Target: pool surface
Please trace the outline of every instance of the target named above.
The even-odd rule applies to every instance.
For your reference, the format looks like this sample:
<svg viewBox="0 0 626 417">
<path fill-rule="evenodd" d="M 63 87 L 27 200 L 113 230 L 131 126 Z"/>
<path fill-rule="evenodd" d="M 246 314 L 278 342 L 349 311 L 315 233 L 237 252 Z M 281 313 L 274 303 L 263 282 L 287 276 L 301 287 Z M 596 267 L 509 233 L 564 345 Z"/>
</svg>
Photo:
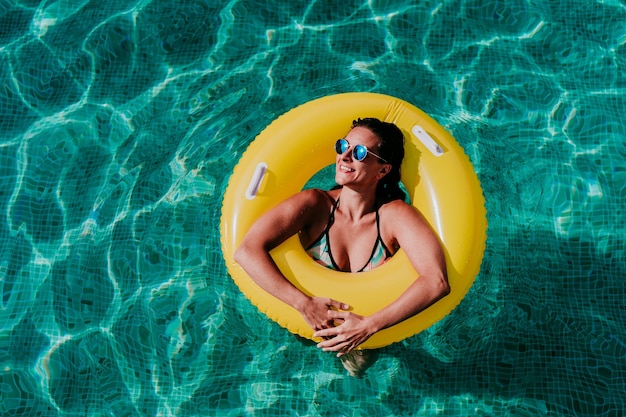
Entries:
<svg viewBox="0 0 626 417">
<path fill-rule="evenodd" d="M 626 409 L 626 211 L 626 4 L 619 0 L 498 1 L 347 1 L 332 4 L 328 1 L 68 1 L 0 0 L 0 416 L 623 416 Z M 219 231 L 221 200 L 235 164 L 254 137 L 279 115 L 317 97 L 351 91 L 370 91 L 399 97 L 423 109 L 453 134 L 471 159 L 484 190 L 489 225 L 487 247 L 481 271 L 463 302 L 443 320 L 412 338 L 382 349 L 378 360 L 362 379 L 349 376 L 335 357 L 297 339 L 255 309 L 230 280 L 222 258 Z"/>
</svg>

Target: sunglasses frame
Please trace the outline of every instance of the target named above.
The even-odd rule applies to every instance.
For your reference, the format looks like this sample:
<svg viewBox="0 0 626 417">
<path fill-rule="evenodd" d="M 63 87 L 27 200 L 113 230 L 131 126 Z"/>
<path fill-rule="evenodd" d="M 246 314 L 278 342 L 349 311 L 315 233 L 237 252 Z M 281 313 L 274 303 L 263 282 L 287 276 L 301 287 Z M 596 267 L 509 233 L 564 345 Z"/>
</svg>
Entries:
<svg viewBox="0 0 626 417">
<path fill-rule="evenodd" d="M 352 158 L 358 162 L 362 162 L 366 159 L 368 154 L 370 154 L 377 158 L 384 163 L 389 164 L 387 160 L 376 154 L 370 151 L 365 145 L 359 144 L 352 146 L 346 138 L 339 138 L 335 143 L 334 147 L 336 152 L 340 155 L 352 148 Z M 360 160 L 357 155 L 357 148 L 366 150 L 364 155 Z M 341 151 L 345 147 L 341 144 L 343 143 L 347 144 L 347 148 L 346 146 L 342 153 Z"/>
</svg>

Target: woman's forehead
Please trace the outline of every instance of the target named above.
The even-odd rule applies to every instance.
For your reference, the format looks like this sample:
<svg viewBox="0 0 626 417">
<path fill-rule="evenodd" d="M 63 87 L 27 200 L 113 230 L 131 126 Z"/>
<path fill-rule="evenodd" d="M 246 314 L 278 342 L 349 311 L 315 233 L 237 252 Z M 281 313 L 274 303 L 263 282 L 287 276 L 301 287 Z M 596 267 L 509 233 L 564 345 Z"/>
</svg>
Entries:
<svg viewBox="0 0 626 417">
<path fill-rule="evenodd" d="M 353 144 L 361 144 L 369 146 L 379 145 L 380 141 L 379 139 L 372 131 L 365 127 L 361 126 L 356 126 L 350 130 L 350 131 L 346 136 L 347 140 L 352 143 L 352 140 L 358 141 Z"/>
</svg>

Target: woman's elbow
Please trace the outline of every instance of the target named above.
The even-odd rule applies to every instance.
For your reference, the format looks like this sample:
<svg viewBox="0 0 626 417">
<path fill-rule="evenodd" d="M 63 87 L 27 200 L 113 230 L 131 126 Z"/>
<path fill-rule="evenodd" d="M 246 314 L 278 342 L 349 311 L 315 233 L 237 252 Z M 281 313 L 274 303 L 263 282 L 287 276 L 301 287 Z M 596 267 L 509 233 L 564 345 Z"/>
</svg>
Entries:
<svg viewBox="0 0 626 417">
<path fill-rule="evenodd" d="M 438 295 L 438 299 L 442 298 L 446 296 L 450 293 L 451 289 L 446 275 L 444 273 L 444 275 L 440 277 L 437 281 L 436 288 L 436 292 Z"/>
<path fill-rule="evenodd" d="M 451 289 L 449 283 L 447 280 L 443 280 L 440 286 L 441 292 L 441 297 L 444 297 L 451 293 Z"/>
<path fill-rule="evenodd" d="M 241 265 L 248 258 L 249 252 L 248 247 L 244 244 L 240 244 L 242 245 L 238 246 L 233 255 L 233 258 L 236 263 Z"/>
<path fill-rule="evenodd" d="M 248 264 L 259 259 L 266 254 L 269 253 L 269 249 L 265 243 L 252 239 L 245 238 L 241 243 L 236 249 L 233 255 L 233 258 L 235 262 L 245 268 L 247 263 Z"/>
</svg>

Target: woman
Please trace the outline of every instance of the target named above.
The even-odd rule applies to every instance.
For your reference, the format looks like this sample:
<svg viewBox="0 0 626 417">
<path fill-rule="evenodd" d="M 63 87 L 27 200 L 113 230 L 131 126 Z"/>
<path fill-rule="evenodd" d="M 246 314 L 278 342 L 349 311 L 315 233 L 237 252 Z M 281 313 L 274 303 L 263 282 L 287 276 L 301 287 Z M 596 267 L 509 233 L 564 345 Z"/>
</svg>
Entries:
<svg viewBox="0 0 626 417">
<path fill-rule="evenodd" d="M 335 180 L 338 186 L 329 192 L 316 189 L 302 191 L 267 212 L 252 226 L 234 255 L 236 261 L 261 288 L 296 309 L 316 332 L 314 336 L 324 340 L 317 345 L 324 350 L 336 352 L 341 357 L 352 351 L 375 333 L 411 317 L 449 293 L 444 254 L 437 237 L 416 209 L 404 201 L 404 194 L 399 186 L 401 162 L 404 156 L 404 138 L 398 126 L 372 118 L 355 120 L 346 137 L 337 141 Z M 330 268 L 348 272 L 357 272 L 371 269 L 381 265 L 401 247 L 419 276 L 397 300 L 372 315 L 362 316 L 348 311 L 349 306 L 337 300 L 306 295 L 290 283 L 282 274 L 269 254 L 271 250 L 296 233 L 309 254 L 318 262 Z"/>
</svg>

